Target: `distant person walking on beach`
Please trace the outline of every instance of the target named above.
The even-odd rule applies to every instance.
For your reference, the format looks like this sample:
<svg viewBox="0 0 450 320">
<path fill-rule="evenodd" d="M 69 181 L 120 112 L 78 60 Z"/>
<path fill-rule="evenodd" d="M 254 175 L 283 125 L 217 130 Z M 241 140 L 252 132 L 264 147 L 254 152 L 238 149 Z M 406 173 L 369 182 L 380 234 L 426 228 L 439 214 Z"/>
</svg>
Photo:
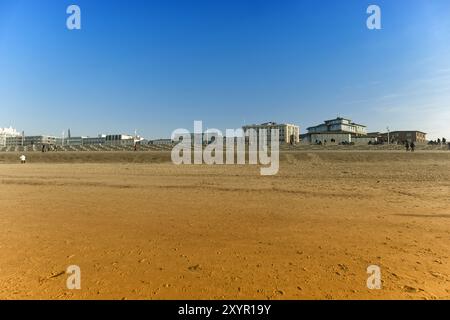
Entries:
<svg viewBox="0 0 450 320">
<path fill-rule="evenodd" d="M 25 155 L 21 155 L 20 158 L 21 164 L 25 164 L 26 162 L 26 156 Z"/>
<path fill-rule="evenodd" d="M 410 147 L 411 148 L 411 152 L 414 152 L 415 150 L 415 146 L 414 142 L 411 142 Z"/>
<path fill-rule="evenodd" d="M 407 140 L 405 143 L 405 148 L 408 153 L 410 146 Z"/>
</svg>

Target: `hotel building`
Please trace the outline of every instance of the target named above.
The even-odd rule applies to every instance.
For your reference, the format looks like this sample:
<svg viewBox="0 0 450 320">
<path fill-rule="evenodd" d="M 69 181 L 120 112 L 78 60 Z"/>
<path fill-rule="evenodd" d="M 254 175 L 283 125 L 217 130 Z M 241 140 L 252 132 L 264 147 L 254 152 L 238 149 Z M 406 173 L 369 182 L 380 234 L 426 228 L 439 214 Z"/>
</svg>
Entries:
<svg viewBox="0 0 450 320">
<path fill-rule="evenodd" d="M 300 140 L 300 127 L 292 124 L 278 124 L 274 122 L 268 122 L 268 123 L 249 125 L 241 127 L 246 135 L 249 129 L 253 129 L 257 132 L 258 138 L 260 129 L 267 129 L 267 141 L 271 141 L 271 129 L 279 129 L 279 143 L 298 143 Z"/>
<path fill-rule="evenodd" d="M 307 128 L 308 133 L 305 137 L 308 142 L 313 143 L 321 142 L 322 143 L 350 143 L 354 140 L 367 136 L 367 130 L 365 125 L 359 124 L 352 122 L 352 120 L 340 117 L 335 118 L 337 119 L 327 120 L 323 123 L 312 127 Z"/>
<path fill-rule="evenodd" d="M 3 147 L 8 146 L 7 141 L 8 139 L 13 138 L 15 139 L 13 140 L 20 140 L 21 143 L 22 139 L 22 135 L 13 128 L 11 127 L 7 128 L 0 128 L 0 147 Z"/>
</svg>

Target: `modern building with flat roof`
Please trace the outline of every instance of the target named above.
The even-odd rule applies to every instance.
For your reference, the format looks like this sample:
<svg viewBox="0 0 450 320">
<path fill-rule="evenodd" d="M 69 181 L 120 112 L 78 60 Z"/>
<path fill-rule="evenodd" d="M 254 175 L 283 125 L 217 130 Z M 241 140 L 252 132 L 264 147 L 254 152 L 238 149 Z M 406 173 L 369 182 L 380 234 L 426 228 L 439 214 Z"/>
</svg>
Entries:
<svg viewBox="0 0 450 320">
<path fill-rule="evenodd" d="M 139 136 L 128 135 L 122 134 L 115 134 L 113 135 L 106 135 L 105 138 L 105 144 L 110 145 L 133 145 L 138 144 L 144 139 Z"/>
<path fill-rule="evenodd" d="M 83 144 L 83 139 L 87 137 L 67 137 L 67 138 L 63 140 L 64 145 L 69 146 L 79 146 Z"/>
<path fill-rule="evenodd" d="M 172 145 L 173 143 L 172 139 L 157 139 L 149 141 L 149 144 L 156 145 Z"/>
<path fill-rule="evenodd" d="M 317 144 L 336 144 L 351 143 L 352 141 L 352 137 L 350 133 L 313 133 L 309 135 L 309 136 L 306 140 L 306 141 Z"/>
<path fill-rule="evenodd" d="M 22 146 L 24 143 L 24 137 L 20 136 L 9 136 L 4 139 L 4 144 L 0 146 L 14 147 L 15 146 Z"/>
<path fill-rule="evenodd" d="M 59 138 L 57 139 L 57 143 L 58 145 L 71 146 L 92 145 L 97 145 L 104 144 L 106 140 L 106 136 L 104 135 L 100 135 L 97 137 L 87 137 L 83 136 L 79 137 L 68 137 L 64 139 L 63 138 Z"/>
<path fill-rule="evenodd" d="M 408 142 L 410 143 L 413 142 L 421 144 L 425 144 L 427 142 L 426 137 L 427 134 L 423 132 L 415 130 L 410 130 L 412 131 L 392 131 L 388 133 L 383 133 L 382 132 L 381 137 L 384 142 L 388 142 L 388 134 L 389 136 L 390 143 L 395 143 L 402 144 Z"/>
<path fill-rule="evenodd" d="M 10 138 L 20 138 L 21 140 L 22 135 L 15 129 L 11 127 L 7 128 L 0 128 L 0 147 L 8 146 L 7 145 L 7 139 Z"/>
<path fill-rule="evenodd" d="M 53 136 L 41 135 L 37 136 L 25 136 L 23 140 L 24 141 L 23 145 L 25 146 L 36 145 L 56 145 L 56 142 L 57 138 Z"/>
<path fill-rule="evenodd" d="M 244 133 L 247 133 L 249 129 L 254 129 L 257 133 L 258 137 L 260 129 L 267 129 L 267 140 L 271 142 L 271 129 L 279 129 L 279 143 L 298 143 L 300 140 L 300 127 L 293 124 L 280 124 L 273 122 L 268 122 L 266 123 L 260 124 L 246 125 L 242 127 Z"/>
<path fill-rule="evenodd" d="M 105 144 L 106 140 L 106 135 L 100 135 L 96 137 L 83 137 L 82 142 L 83 145 L 101 145 Z"/>
<path fill-rule="evenodd" d="M 96 137 L 86 137 L 82 136 L 78 137 L 68 137 L 66 138 L 43 135 L 33 136 L 26 136 L 22 137 L 21 135 L 13 136 L 6 136 L 6 137 L 0 146 L 20 146 L 45 145 L 52 146 L 56 145 L 63 146 L 99 145 L 101 144 L 120 145 L 133 145 L 143 140 L 144 139 L 138 136 L 124 135 L 121 134 L 117 135 L 100 135 Z"/>
</svg>

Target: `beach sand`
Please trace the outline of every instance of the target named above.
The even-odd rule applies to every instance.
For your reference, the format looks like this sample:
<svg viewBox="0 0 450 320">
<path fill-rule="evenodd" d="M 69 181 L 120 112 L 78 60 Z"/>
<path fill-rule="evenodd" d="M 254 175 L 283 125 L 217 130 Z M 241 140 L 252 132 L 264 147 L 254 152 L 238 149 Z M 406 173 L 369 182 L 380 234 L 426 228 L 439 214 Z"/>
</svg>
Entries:
<svg viewBox="0 0 450 320">
<path fill-rule="evenodd" d="M 258 166 L 174 166 L 168 152 L 65 153 L 29 154 L 27 165 L 17 164 L 19 154 L 0 154 L 0 299 L 423 299 L 450 299 L 450 152 L 308 152 L 282 152 L 279 175 L 260 177 Z M 81 267 L 81 290 L 67 290 L 65 271 L 70 264 Z M 369 290 L 366 285 L 368 265 L 377 265 L 381 268 L 382 290 Z"/>
</svg>

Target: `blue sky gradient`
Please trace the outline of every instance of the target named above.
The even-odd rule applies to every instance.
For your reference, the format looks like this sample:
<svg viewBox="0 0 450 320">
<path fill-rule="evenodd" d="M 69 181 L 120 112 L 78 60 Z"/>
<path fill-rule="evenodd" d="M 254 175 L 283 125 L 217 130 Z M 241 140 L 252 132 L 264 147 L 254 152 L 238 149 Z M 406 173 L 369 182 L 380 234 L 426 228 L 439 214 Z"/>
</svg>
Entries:
<svg viewBox="0 0 450 320">
<path fill-rule="evenodd" d="M 245 124 L 271 121 L 297 123 L 303 133 L 307 127 L 339 115 L 367 125 L 369 131 L 402 130 L 416 129 L 428 132 L 430 139 L 450 135 L 450 0 L 336 1 L 312 0 L 279 1 L 265 0 L 71 0 L 0 0 L 0 127 L 11 125 L 30 134 L 49 134 L 58 135 L 70 128 L 73 135 L 96 135 L 100 133 L 139 133 L 149 138 L 169 137 L 175 128 L 192 129 L 194 120 L 203 120 L 205 127 L 237 128 Z M 66 8 L 71 4 L 80 5 L 82 12 L 82 30 L 71 31 L 66 28 Z M 380 5 L 382 12 L 382 30 L 372 31 L 366 28 L 366 9 L 371 4 Z"/>
</svg>

